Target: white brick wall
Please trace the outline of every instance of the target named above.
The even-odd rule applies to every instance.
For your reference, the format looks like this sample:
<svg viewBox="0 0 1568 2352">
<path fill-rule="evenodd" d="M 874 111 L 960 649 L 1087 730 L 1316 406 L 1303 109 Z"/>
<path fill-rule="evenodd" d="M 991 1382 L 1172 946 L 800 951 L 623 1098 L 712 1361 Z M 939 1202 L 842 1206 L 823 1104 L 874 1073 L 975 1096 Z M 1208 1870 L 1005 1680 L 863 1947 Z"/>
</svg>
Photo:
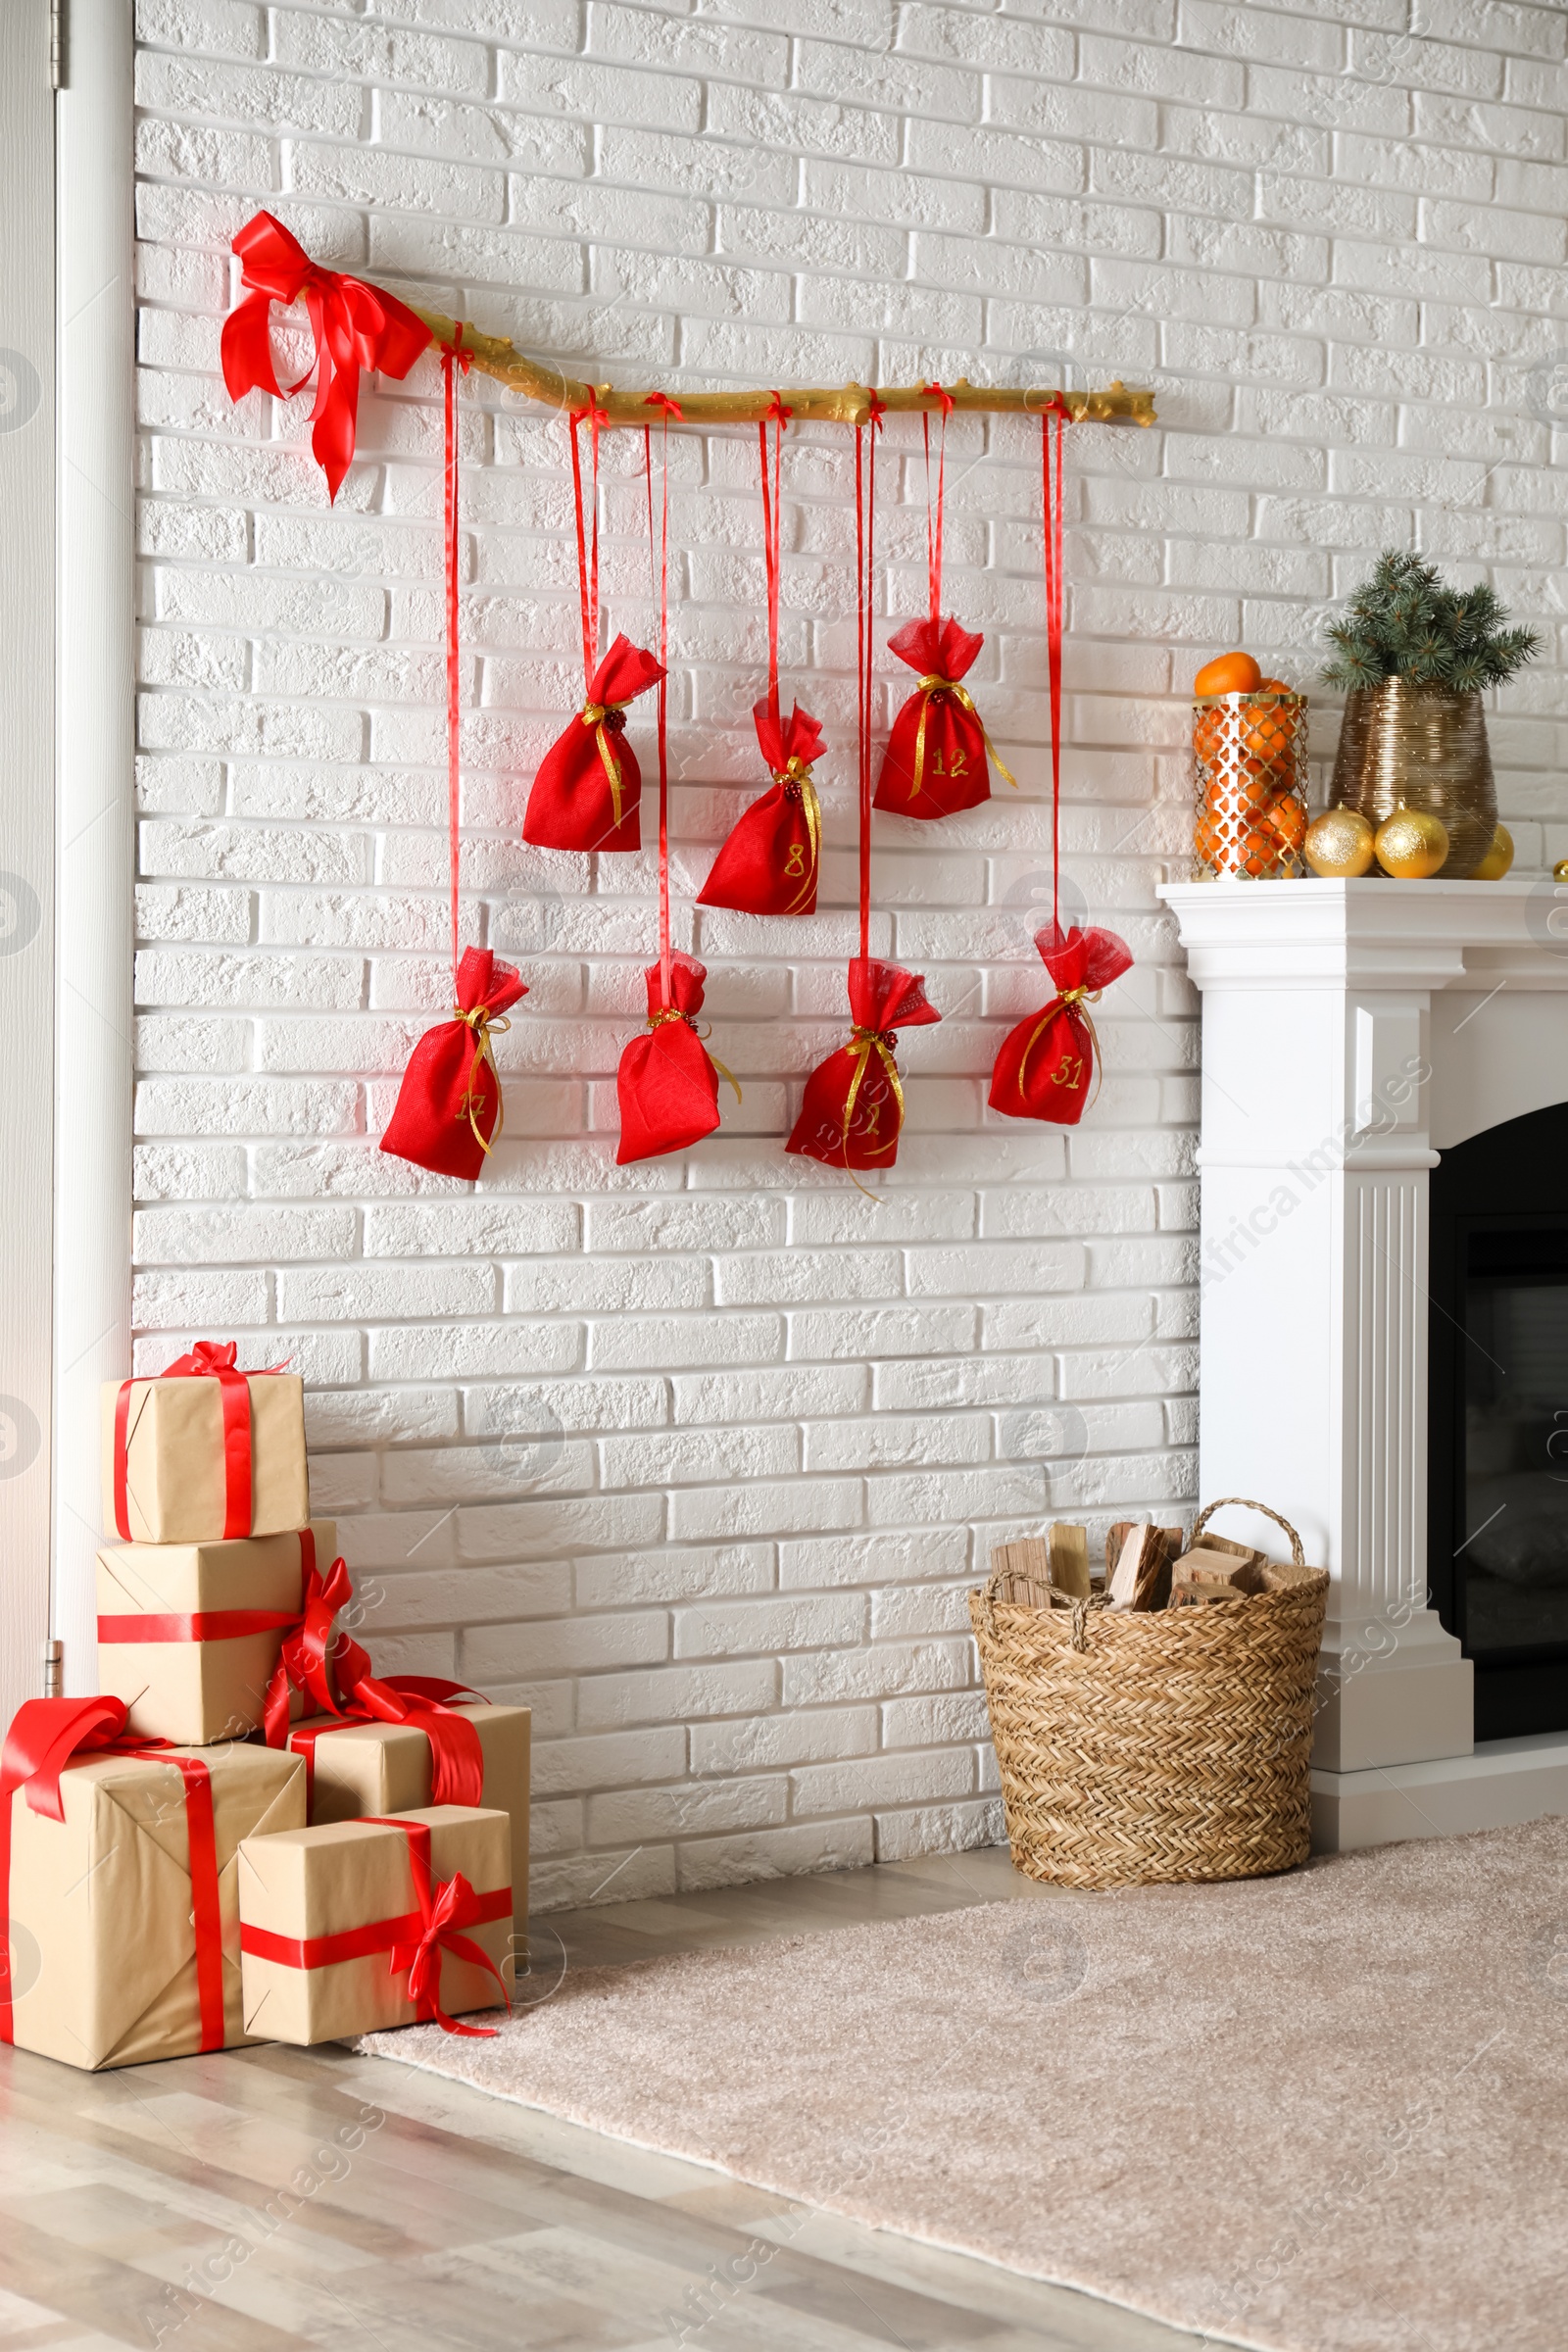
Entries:
<svg viewBox="0 0 1568 2352">
<path fill-rule="evenodd" d="M 1503 808 L 1527 866 L 1568 854 L 1560 792 L 1564 485 L 1552 427 L 1567 397 L 1563 7 L 1394 0 L 1264 6 L 1206 0 L 587 0 L 139 1 L 143 642 L 137 1325 L 147 1368 L 196 1333 L 234 1333 L 254 1362 L 291 1353 L 311 1380 L 317 1501 L 338 1513 L 383 1664 L 458 1673 L 536 1707 L 540 1895 L 557 1902 L 697 1886 L 993 1838 L 998 1816 L 961 1599 L 994 1541 L 1066 1508 L 1095 1521 L 1188 1500 L 1192 1481 L 1194 1009 L 1152 887 L 1185 853 L 1184 692 L 1197 659 L 1239 641 L 1305 683 L 1323 610 L 1390 540 L 1490 575 L 1550 642 L 1492 725 Z M 877 945 L 924 971 L 945 1023 L 906 1041 L 910 1126 L 881 1206 L 781 1149 L 806 1070 L 841 1033 L 853 885 L 850 448 L 842 431 L 792 432 L 785 460 L 784 674 L 828 725 L 824 911 L 794 925 L 691 910 L 712 846 L 762 780 L 748 722 L 764 650 L 753 435 L 671 436 L 677 935 L 708 960 L 714 1048 L 746 1087 L 720 1137 L 683 1158 L 615 1170 L 613 1075 L 654 942 L 653 861 L 554 858 L 518 846 L 525 781 L 578 692 L 563 427 L 480 382 L 466 395 L 466 924 L 522 965 L 532 991 L 505 1043 L 507 1134 L 473 1196 L 376 1153 L 409 1045 L 445 1002 L 435 370 L 363 401 L 359 462 L 330 513 L 298 404 L 228 406 L 217 369 L 230 233 L 267 204 L 323 260 L 383 277 L 590 372 L 629 382 L 948 377 L 1152 381 L 1161 426 L 1071 434 L 1065 838 L 1072 906 L 1124 932 L 1140 961 L 1103 1004 L 1104 1091 L 1077 1135 L 999 1120 L 983 1104 L 997 1040 L 1043 992 L 1029 938 L 1049 885 L 1036 436 L 1016 422 L 956 422 L 950 447 L 949 601 L 988 640 L 973 684 L 1024 788 L 937 829 L 877 819 Z M 914 425 L 886 434 L 880 605 L 888 623 L 919 609 L 923 520 Z M 634 441 L 606 446 L 611 624 L 649 625 Z M 1042 1456 L 1082 1445 L 1086 1455 L 1049 1483 Z"/>
</svg>

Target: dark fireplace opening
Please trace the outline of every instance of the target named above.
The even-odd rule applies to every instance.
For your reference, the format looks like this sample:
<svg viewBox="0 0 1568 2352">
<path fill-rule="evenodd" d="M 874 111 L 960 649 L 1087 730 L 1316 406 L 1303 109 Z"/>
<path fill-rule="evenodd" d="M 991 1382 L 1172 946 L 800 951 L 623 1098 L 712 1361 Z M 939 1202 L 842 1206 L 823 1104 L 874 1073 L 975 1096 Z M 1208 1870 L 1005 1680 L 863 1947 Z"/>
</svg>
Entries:
<svg viewBox="0 0 1568 2352">
<path fill-rule="evenodd" d="M 1476 1668 L 1476 1737 L 1483 1740 L 1568 1729 L 1568 1104 L 1507 1122 L 1445 1152 L 1432 1176 L 1429 1374 L 1429 1585 L 1443 1624 L 1459 1639 Z"/>
</svg>

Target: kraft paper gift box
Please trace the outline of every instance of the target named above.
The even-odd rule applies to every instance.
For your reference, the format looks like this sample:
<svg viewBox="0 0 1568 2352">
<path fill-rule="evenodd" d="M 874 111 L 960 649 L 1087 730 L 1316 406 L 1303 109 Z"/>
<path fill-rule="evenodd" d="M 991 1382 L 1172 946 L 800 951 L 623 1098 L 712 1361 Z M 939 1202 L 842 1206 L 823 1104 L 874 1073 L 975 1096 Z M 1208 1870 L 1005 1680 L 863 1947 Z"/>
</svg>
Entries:
<svg viewBox="0 0 1568 2352">
<path fill-rule="evenodd" d="M 98 1688 L 126 1701 L 130 1732 L 195 1746 L 244 1738 L 262 1724 L 266 1695 L 278 1662 L 284 1627 L 249 1632 L 232 1630 L 246 1612 L 299 1616 L 308 1567 L 327 1568 L 335 1553 L 335 1523 L 318 1519 L 299 1533 L 199 1544 L 106 1546 L 97 1554 Z M 299 1690 L 290 1691 L 290 1717 L 298 1720 L 311 1701 Z"/>
<path fill-rule="evenodd" d="M 308 1799 L 313 1823 L 329 1823 L 371 1815 L 399 1815 L 429 1806 L 431 1791 L 430 1740 L 416 1726 L 376 1722 L 333 1728 L 333 1717 L 318 1714 L 302 1720 L 291 1735 L 291 1745 L 310 1754 L 314 1769 Z M 474 1724 L 483 1757 L 482 1804 L 509 1813 L 515 1914 L 520 1927 L 527 1915 L 531 1710 L 526 1708 L 455 1701 L 451 1708 Z"/>
<path fill-rule="evenodd" d="M 299 1531 L 310 1519 L 301 1376 L 280 1373 L 248 1376 L 249 1508 L 234 1509 L 225 1460 L 223 1390 L 234 1386 L 212 1374 L 105 1383 L 102 1391 L 101 1431 L 105 1528 L 135 1544 L 187 1544 Z M 122 1387 L 125 1391 L 123 1491 L 117 1474 L 117 1423 Z"/>
<path fill-rule="evenodd" d="M 443 1806 L 417 1809 L 389 1821 L 345 1821 L 247 1839 L 240 1855 L 240 1897 L 244 2016 L 248 2034 L 305 2045 L 410 2024 L 434 2016 L 430 1991 L 447 2017 L 504 2005 L 511 1992 L 512 1897 L 508 1816 L 494 1808 Z M 441 1938 L 432 1936 L 419 1900 L 418 1872 L 425 1870 L 438 1925 L 458 1873 L 466 1881 L 474 1900 L 457 1911 Z M 427 1997 L 416 1999 L 410 1964 L 422 1936 L 425 1940 Z M 462 1952 L 458 1937 L 478 1948 L 501 1978 Z"/>
<path fill-rule="evenodd" d="M 60 1775 L 64 1821 L 33 1811 L 24 1786 L 10 1796 L 11 2036 L 19 2046 L 89 2071 L 173 2057 L 243 2043 L 237 1854 L 242 1838 L 301 1829 L 306 1815 L 304 1760 L 283 1751 L 239 1744 L 191 1752 L 187 1761 L 205 1768 L 211 1797 L 212 1850 L 193 1878 L 186 1779 L 172 1755 L 94 1754 L 68 1766 Z"/>
</svg>

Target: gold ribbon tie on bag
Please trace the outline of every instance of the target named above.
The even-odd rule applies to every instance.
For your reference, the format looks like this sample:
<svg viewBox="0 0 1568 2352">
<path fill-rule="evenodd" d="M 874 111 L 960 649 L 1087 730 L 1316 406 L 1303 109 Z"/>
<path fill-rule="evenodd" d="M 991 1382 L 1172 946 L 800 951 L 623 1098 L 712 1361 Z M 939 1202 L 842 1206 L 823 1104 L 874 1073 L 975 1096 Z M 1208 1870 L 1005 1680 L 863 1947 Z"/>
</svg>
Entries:
<svg viewBox="0 0 1568 2352">
<path fill-rule="evenodd" d="M 905 1096 L 895 1057 L 896 1032 L 854 1027 L 848 1051 L 856 1057 L 856 1067 L 847 1093 L 843 1116 L 842 1144 L 847 1167 L 849 1137 L 857 1102 L 873 1053 L 879 1057 L 895 1101 L 898 1116 L 893 1134 L 887 1141 L 874 1147 L 873 1156 L 896 1151 L 905 1116 Z"/>
<path fill-rule="evenodd" d="M 652 1031 L 672 1022 L 683 1022 L 704 1046 L 710 1031 L 700 1030 L 694 1016 L 676 1007 L 665 1006 L 650 1012 L 647 1017 L 647 1028 Z M 732 1087 L 738 1103 L 743 1102 L 742 1090 L 730 1070 L 710 1052 L 709 1056 L 715 1070 Z"/>
<path fill-rule="evenodd" d="M 808 835 L 809 853 L 806 874 L 800 890 L 782 912 L 790 915 L 800 910 L 814 889 L 818 870 L 820 844 L 820 808 L 810 767 L 804 762 L 798 754 L 792 754 L 783 769 L 773 771 L 774 779 L 781 787 L 786 800 L 798 800 L 802 808 Z"/>
<path fill-rule="evenodd" d="M 1062 991 L 1042 1014 L 1027 1042 L 1019 1060 L 1018 1085 L 1020 1096 L 1026 1095 L 1026 1073 L 1029 1055 L 1058 1012 L 1064 1008 L 1077 1013 L 1087 1032 L 1094 1060 L 1095 1082 L 1090 1105 L 1098 1099 L 1102 1073 L 1102 1058 L 1093 1018 L 1088 1008 L 1090 1004 L 1100 1002 L 1103 991 L 1081 986 Z"/>
<path fill-rule="evenodd" d="M 493 1033 L 509 1031 L 511 1024 L 507 1017 L 491 1014 L 483 1004 L 469 1009 L 455 1004 L 452 1008 L 453 1018 L 470 1030 L 474 1046 L 457 1114 L 460 1119 L 466 1114 L 483 1152 L 489 1154 L 494 1140 L 502 1133 L 504 1122 L 504 1100 L 491 1041 Z M 481 1064 L 488 1065 L 495 1083 L 496 1118 L 492 1136 L 487 1140 L 478 1123 L 477 1112 L 485 1099 L 474 1083 Z"/>
<path fill-rule="evenodd" d="M 618 829 L 622 819 L 622 769 L 609 743 L 608 734 L 624 730 L 627 703 L 599 705 L 590 701 L 585 703 L 579 714 L 581 723 L 595 730 L 598 751 L 611 790 L 614 827 Z"/>
<path fill-rule="evenodd" d="M 983 720 L 969 692 L 961 682 L 932 672 L 919 678 L 918 687 L 922 700 L 916 737 L 912 774 L 911 799 L 920 793 L 923 778 L 926 729 L 931 696 L 938 693 L 950 694 L 979 726 L 989 760 L 1013 789 L 1017 789 L 1017 782 L 997 752 Z"/>
</svg>

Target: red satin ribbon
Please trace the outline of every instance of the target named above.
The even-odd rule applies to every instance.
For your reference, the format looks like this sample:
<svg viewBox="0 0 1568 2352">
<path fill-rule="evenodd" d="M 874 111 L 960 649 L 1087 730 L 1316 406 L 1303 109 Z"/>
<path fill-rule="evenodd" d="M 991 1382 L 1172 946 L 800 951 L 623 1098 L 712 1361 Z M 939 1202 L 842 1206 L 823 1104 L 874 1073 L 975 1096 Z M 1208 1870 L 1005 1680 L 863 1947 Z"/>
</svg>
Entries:
<svg viewBox="0 0 1568 2352">
<path fill-rule="evenodd" d="M 922 387 L 938 399 L 941 409 L 937 487 L 933 519 L 929 436 L 929 412 L 921 412 L 927 503 L 928 577 L 930 618 L 933 629 L 940 629 L 945 510 L 945 445 L 947 421 L 954 409 L 954 398 L 937 382 Z"/>
<path fill-rule="evenodd" d="M 872 788 L 872 726 L 874 704 L 873 655 L 875 467 L 877 434 L 881 429 L 886 406 L 872 389 L 868 427 L 856 427 L 857 643 L 858 695 L 859 962 L 869 959 L 870 858 Z"/>
<path fill-rule="evenodd" d="M 424 1734 L 431 1747 L 430 1803 L 477 1805 L 483 1802 L 483 1751 L 470 1719 L 446 1704 L 451 1699 L 464 1698 L 488 1703 L 466 1687 L 438 1678 L 411 1677 L 365 1678 L 353 1686 L 353 1695 L 363 1703 L 333 1709 L 332 1723 L 288 1731 L 289 1749 L 305 1758 L 307 1774 L 307 1819 L 314 1819 L 315 1751 L 318 1740 L 336 1730 L 391 1721 Z"/>
<path fill-rule="evenodd" d="M 0 1752 L 0 2044 L 14 2042 L 14 2013 L 11 1987 L 10 1886 L 12 1810 L 15 1790 L 24 1789 L 30 1809 L 63 1824 L 66 1815 L 60 1775 L 74 1763 L 97 1753 L 148 1756 L 173 1764 L 183 1780 L 195 1948 L 201 2050 L 220 2049 L 224 2043 L 221 1922 L 210 1770 L 202 1760 L 167 1753 L 168 1741 L 132 1738 L 125 1733 L 126 1707 L 122 1699 L 107 1697 L 31 1699 L 18 1708 Z"/>
<path fill-rule="evenodd" d="M 759 422 L 760 466 L 763 523 L 768 647 L 768 714 L 775 729 L 780 719 L 779 702 L 780 519 L 781 446 L 785 422 L 791 414 L 775 390 L 768 416 Z M 767 421 L 774 421 L 771 493 L 769 484 Z"/>
<path fill-rule="evenodd" d="M 669 900 L 668 794 L 667 773 L 667 633 L 668 612 L 667 573 L 668 507 L 667 484 L 667 433 L 670 411 L 679 416 L 679 407 L 662 396 L 658 396 L 662 407 L 661 525 L 657 578 L 659 609 L 659 678 L 657 692 L 657 735 L 659 769 L 659 933 L 661 979 L 663 1006 L 672 1004 L 672 954 Z M 654 523 L 651 462 L 651 428 L 644 426 L 645 463 L 651 580 L 654 574 Z"/>
<path fill-rule="evenodd" d="M 353 1596 L 345 1561 L 335 1558 L 323 1579 L 316 1562 L 313 1538 L 307 1530 L 302 1535 L 303 1589 L 300 1613 L 290 1622 L 264 1704 L 263 1735 L 270 1747 L 290 1746 L 307 1758 L 307 1813 L 314 1795 L 314 1745 L 320 1732 L 291 1733 L 290 1692 L 298 1689 L 315 1702 L 316 1711 L 333 1717 L 333 1729 L 378 1721 L 408 1726 L 426 1734 L 431 1749 L 431 1802 L 475 1806 L 483 1800 L 483 1752 L 473 1723 L 445 1703 L 455 1697 L 478 1698 L 467 1687 L 429 1676 L 375 1678 L 367 1652 L 345 1633 L 334 1633 L 335 1618 Z"/>
<path fill-rule="evenodd" d="M 460 959 L 459 887 L 461 798 L 460 767 L 462 698 L 459 616 L 460 537 L 459 532 L 459 464 L 456 395 L 456 379 L 459 368 L 466 375 L 472 355 L 463 348 L 464 323 L 460 319 L 455 325 L 453 345 L 442 347 L 444 462 L 444 528 L 448 779 L 449 791 L 449 875 L 452 958 L 455 981 Z"/>
<path fill-rule="evenodd" d="M 99 1644 L 181 1643 L 221 1642 L 298 1626 L 297 1612 L 236 1609 L 185 1613 L 98 1615 L 97 1638 Z"/>
<path fill-rule="evenodd" d="M 592 681 L 597 664 L 600 630 L 599 588 L 599 432 L 606 416 L 591 396 L 587 410 L 572 413 L 567 419 L 573 490 L 583 661 L 585 701 L 592 701 Z M 586 532 L 578 429 L 586 418 L 590 428 L 592 471 L 592 505 L 591 533 Z"/>
<path fill-rule="evenodd" d="M 1043 532 L 1052 760 L 1053 919 L 1059 937 L 1061 693 L 1063 621 L 1062 587 L 1062 425 L 1069 413 L 1059 398 L 1042 412 Z"/>
<path fill-rule="evenodd" d="M 352 1588 L 344 1560 L 335 1557 L 323 1579 L 318 1564 L 312 1531 L 301 1533 L 302 1591 L 299 1610 L 290 1621 L 264 1701 L 263 1726 L 267 1743 L 276 1748 L 287 1744 L 291 1692 L 297 1689 L 316 1701 L 318 1711 L 336 1711 L 337 1702 L 327 1665 L 337 1613 L 352 1599 Z"/>
<path fill-rule="evenodd" d="M 234 1369 L 238 1344 L 197 1342 L 191 1351 L 168 1366 L 159 1378 L 213 1377 L 220 1381 L 222 1421 L 225 1485 L 224 1541 L 251 1535 L 253 1520 L 253 1462 L 249 1378 L 274 1376 L 285 1368 L 282 1364 L 248 1375 Z M 128 1410 L 135 1379 L 122 1383 L 117 1399 L 114 1444 L 114 1494 L 117 1531 L 123 1542 L 132 1542 L 128 1511 Z"/>
<path fill-rule="evenodd" d="M 370 368 L 401 380 L 432 339 L 430 328 L 395 297 L 353 276 L 318 267 L 273 216 L 261 211 L 232 239 L 232 250 L 241 261 L 244 295 L 224 323 L 221 338 L 221 367 L 231 401 L 256 388 L 286 399 L 302 388 L 312 369 L 284 388 L 278 382 L 270 349 L 270 327 L 271 303 L 305 301 L 314 336 L 317 390 L 313 413 L 312 449 L 325 473 L 332 501 L 354 457 L 361 370 Z"/>
<path fill-rule="evenodd" d="M 233 1609 L 190 1612 L 99 1615 L 96 1636 L 101 1643 L 182 1643 L 225 1641 L 279 1630 L 291 1635 L 301 1635 L 310 1605 L 313 1578 L 318 1591 L 324 1590 L 317 1570 L 314 1531 L 308 1528 L 299 1532 L 302 1582 L 300 1606 L 293 1610 Z M 349 1592 L 345 1570 L 341 1592 L 345 1599 Z M 286 1722 L 287 1690 L 285 1686 L 282 1703 Z M 334 1572 L 344 1566 L 341 1559 L 334 1564 Z M 325 1631 L 330 1633 L 330 1614 Z"/>
<path fill-rule="evenodd" d="M 510 2009 L 504 1979 L 487 1953 L 460 1931 L 512 1916 L 512 1887 L 477 1894 L 461 1872 L 445 1883 L 433 1881 L 429 1825 L 389 1817 L 364 1817 L 369 1823 L 401 1829 L 406 1836 L 416 1910 L 323 1936 L 292 1938 L 244 1923 L 241 1928 L 241 1950 L 254 1957 L 308 1971 L 388 1951 L 391 1974 L 409 1976 L 409 1990 L 420 2022 L 436 2022 L 448 2033 L 476 2037 L 494 2036 L 498 2029 L 466 2025 L 445 2015 L 439 1997 L 443 1950 L 480 1967 L 494 1977 Z"/>
</svg>

